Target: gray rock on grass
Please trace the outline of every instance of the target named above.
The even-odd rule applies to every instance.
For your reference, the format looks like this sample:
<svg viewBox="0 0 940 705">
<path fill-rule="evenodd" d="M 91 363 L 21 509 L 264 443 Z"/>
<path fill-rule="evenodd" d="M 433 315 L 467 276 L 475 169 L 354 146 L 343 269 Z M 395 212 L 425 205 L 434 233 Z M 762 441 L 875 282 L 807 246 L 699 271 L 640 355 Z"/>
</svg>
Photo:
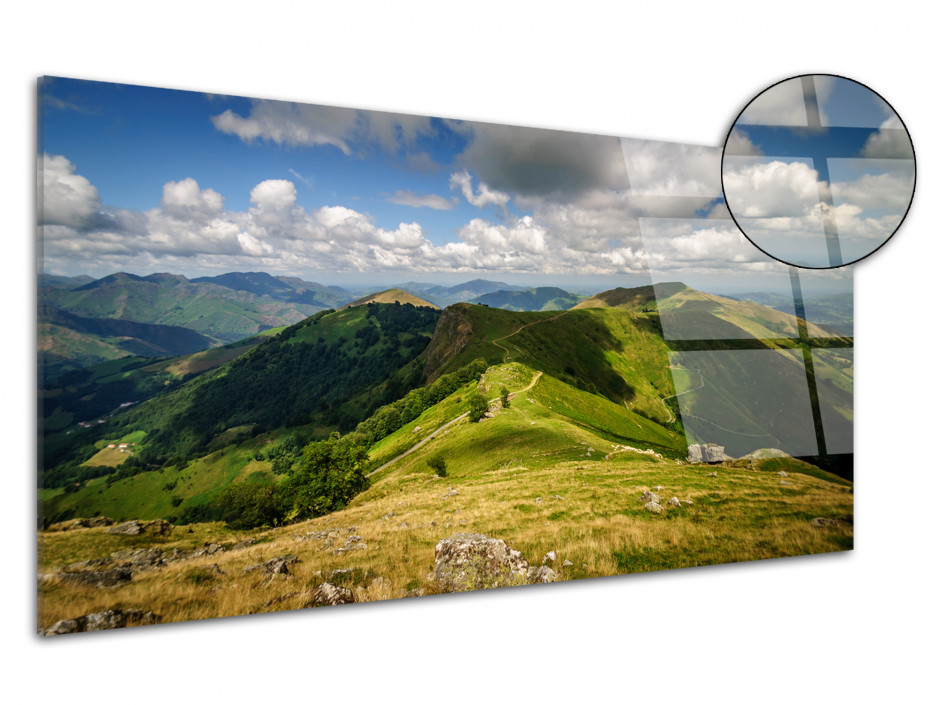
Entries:
<svg viewBox="0 0 940 705">
<path fill-rule="evenodd" d="M 458 592 L 522 584 L 526 583 L 529 565 L 519 551 L 510 548 L 504 541 L 475 533 L 458 533 L 440 541 L 435 548 L 435 563 L 434 576 L 443 592 Z"/>
<path fill-rule="evenodd" d="M 664 512 L 664 508 L 658 503 L 653 501 L 649 501 L 643 506 L 646 510 L 656 514 L 661 514 Z"/>
<path fill-rule="evenodd" d="M 547 566 L 543 565 L 538 567 L 533 566 L 528 569 L 527 574 L 527 580 L 530 584 L 556 582 L 557 577 L 556 572 Z"/>
<path fill-rule="evenodd" d="M 355 602 L 355 597 L 353 592 L 349 588 L 338 586 L 328 582 L 323 582 L 317 588 L 308 592 L 305 596 L 304 608 L 327 606 L 333 606 L 343 604 L 350 604 Z"/>
<path fill-rule="evenodd" d="M 42 632 L 46 636 L 82 632 L 96 631 L 120 628 L 131 626 L 155 624 L 160 622 L 161 618 L 152 612 L 135 609 L 113 609 L 101 612 L 94 613 L 73 619 L 61 620 Z"/>
</svg>

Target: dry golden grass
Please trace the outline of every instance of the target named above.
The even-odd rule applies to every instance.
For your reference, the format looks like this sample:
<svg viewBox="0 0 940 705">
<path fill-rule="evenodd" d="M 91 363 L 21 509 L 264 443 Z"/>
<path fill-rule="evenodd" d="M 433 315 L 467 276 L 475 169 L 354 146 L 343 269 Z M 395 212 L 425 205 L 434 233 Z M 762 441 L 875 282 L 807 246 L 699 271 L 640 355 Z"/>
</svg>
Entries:
<svg viewBox="0 0 940 705">
<path fill-rule="evenodd" d="M 682 465 L 624 453 L 609 460 L 563 461 L 543 468 L 507 464 L 481 472 L 439 479 L 417 461 L 386 475 L 344 510 L 315 520 L 263 532 L 232 532 L 215 523 L 176 528 L 171 536 L 159 539 L 110 535 L 103 528 L 41 534 L 40 573 L 54 573 L 56 568 L 128 547 L 195 548 L 208 541 L 233 543 L 254 534 L 264 541 L 251 547 L 178 562 L 135 574 L 133 582 L 109 589 L 82 587 L 53 580 L 40 582 L 40 626 L 47 627 L 57 621 L 115 607 L 150 609 L 168 622 L 290 609 L 303 605 L 303 592 L 326 580 L 332 570 L 345 569 L 350 572 L 331 581 L 353 588 L 357 601 L 391 600 L 419 587 L 427 594 L 436 591 L 427 576 L 433 568 L 435 543 L 456 532 L 476 532 L 503 539 L 534 565 L 550 550 L 557 551 L 560 580 L 851 549 L 853 527 L 814 528 L 810 519 L 853 514 L 850 489 L 792 471 L 781 486 L 778 474 L 739 468 L 717 468 L 718 477 L 706 477 L 713 467 Z M 290 568 L 293 575 L 269 581 L 259 572 L 245 573 L 245 568 L 283 554 L 296 554 L 301 560 Z M 639 494 L 658 485 L 663 504 L 672 496 L 695 503 L 656 515 L 644 510 Z M 360 536 L 369 548 L 333 555 L 351 534 Z M 333 530 L 332 546 L 322 539 L 302 539 L 307 533 Z M 207 568 L 217 563 L 221 575 Z"/>
</svg>

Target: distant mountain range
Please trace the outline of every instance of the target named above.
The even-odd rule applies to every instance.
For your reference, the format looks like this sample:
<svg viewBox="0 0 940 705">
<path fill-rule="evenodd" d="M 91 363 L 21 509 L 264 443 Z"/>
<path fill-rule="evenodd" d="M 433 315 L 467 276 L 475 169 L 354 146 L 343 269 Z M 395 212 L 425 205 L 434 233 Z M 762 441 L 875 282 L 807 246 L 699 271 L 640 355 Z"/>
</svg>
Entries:
<svg viewBox="0 0 940 705">
<path fill-rule="evenodd" d="M 339 287 L 327 286 L 313 282 L 308 282 L 296 277 L 275 277 L 263 272 L 233 272 L 213 277 L 201 277 L 191 280 L 194 283 L 202 283 L 213 284 L 239 291 L 245 291 L 258 296 L 267 296 L 284 302 L 308 304 L 325 308 L 334 308 L 348 301 L 351 293 Z"/>
<path fill-rule="evenodd" d="M 237 341 L 269 329 L 292 324 L 344 300 L 342 295 L 326 287 L 299 281 L 282 282 L 268 275 L 246 274 L 223 275 L 221 284 L 210 281 L 192 281 L 183 276 L 163 273 L 142 276 L 126 273 L 117 273 L 96 280 L 85 277 L 41 277 L 39 295 L 40 347 L 43 351 L 45 372 L 50 375 L 130 354 L 153 356 L 173 355 Z"/>
<path fill-rule="evenodd" d="M 398 288 L 419 294 L 424 299 L 441 307 L 445 307 L 457 302 L 467 302 L 482 295 L 500 291 L 524 291 L 527 287 L 510 285 L 504 282 L 477 279 L 448 287 L 432 284 L 413 282 L 402 283 Z"/>
<path fill-rule="evenodd" d="M 518 290 L 501 290 L 481 295 L 468 302 L 497 308 L 515 311 L 534 311 L 567 310 L 582 301 L 585 297 L 573 294 L 557 287 L 540 287 L 532 289 Z"/>
</svg>

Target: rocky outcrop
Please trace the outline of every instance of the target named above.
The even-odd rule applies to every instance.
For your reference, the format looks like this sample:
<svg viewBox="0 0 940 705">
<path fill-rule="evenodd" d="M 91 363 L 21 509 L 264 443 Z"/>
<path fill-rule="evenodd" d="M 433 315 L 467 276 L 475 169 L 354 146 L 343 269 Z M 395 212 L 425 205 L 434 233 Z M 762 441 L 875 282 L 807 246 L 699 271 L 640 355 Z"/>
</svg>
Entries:
<svg viewBox="0 0 940 705">
<path fill-rule="evenodd" d="M 67 521 L 56 523 L 49 527 L 48 531 L 67 531 L 82 528 L 95 528 L 99 527 L 110 526 L 114 524 L 114 520 L 103 516 L 88 518 L 78 518 Z"/>
<path fill-rule="evenodd" d="M 467 346 L 473 335 L 473 327 L 470 317 L 466 314 L 470 304 L 458 303 L 446 308 L 440 316 L 431 340 L 426 349 L 425 367 L 424 371 L 428 384 L 437 379 L 447 362 L 454 358 Z"/>
<path fill-rule="evenodd" d="M 349 588 L 338 586 L 328 582 L 324 582 L 318 586 L 315 590 L 309 591 L 305 596 L 304 608 L 326 606 L 330 606 L 344 604 L 350 604 L 355 602 L 355 597 L 353 593 Z"/>
<path fill-rule="evenodd" d="M 159 548 L 143 548 L 139 549 L 127 549 L 111 553 L 111 558 L 126 564 L 130 564 L 134 569 L 153 568 L 165 565 L 166 561 L 163 550 Z"/>
<path fill-rule="evenodd" d="M 519 551 L 509 548 L 504 541 L 474 533 L 458 533 L 440 541 L 435 548 L 435 563 L 434 576 L 443 592 L 456 592 L 523 584 L 527 582 L 528 564 Z"/>
<path fill-rule="evenodd" d="M 645 491 L 640 497 L 640 501 L 645 503 L 650 502 L 654 502 L 658 503 L 661 501 L 659 495 L 655 493 L 649 491 Z"/>
<path fill-rule="evenodd" d="M 119 567 L 99 570 L 83 570 L 62 572 L 55 575 L 62 581 L 78 585 L 100 588 L 111 588 L 131 581 L 133 569 L 129 563 Z"/>
<path fill-rule="evenodd" d="M 135 609 L 114 609 L 95 613 L 73 619 L 61 620 L 42 632 L 46 636 L 80 632 L 96 631 L 159 623 L 161 618 L 152 612 Z"/>
<path fill-rule="evenodd" d="M 696 444 L 690 445 L 688 449 L 687 460 L 690 463 L 718 463 L 734 459 L 732 457 L 725 454 L 725 448 L 716 444 L 708 443 L 704 444 Z"/>
<path fill-rule="evenodd" d="M 162 519 L 141 522 L 135 519 L 119 524 L 110 527 L 106 532 L 112 534 L 119 534 L 133 536 L 144 534 L 161 535 L 166 535 L 172 531 L 172 524 Z"/>
</svg>

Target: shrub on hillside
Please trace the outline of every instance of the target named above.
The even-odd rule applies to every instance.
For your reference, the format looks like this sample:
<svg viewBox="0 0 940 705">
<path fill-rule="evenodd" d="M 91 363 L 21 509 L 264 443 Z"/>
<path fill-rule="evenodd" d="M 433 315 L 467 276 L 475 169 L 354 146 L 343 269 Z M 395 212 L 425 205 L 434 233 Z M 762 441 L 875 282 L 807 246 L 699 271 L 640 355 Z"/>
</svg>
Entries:
<svg viewBox="0 0 940 705">
<path fill-rule="evenodd" d="M 484 397 L 478 392 L 473 392 L 469 398 L 469 418 L 471 422 L 478 422 L 484 417 L 488 410 L 488 405 Z"/>
<path fill-rule="evenodd" d="M 364 471 L 368 458 L 367 447 L 351 436 L 341 437 L 335 431 L 328 440 L 311 443 L 304 448 L 302 458 L 283 485 L 285 494 L 290 498 L 296 520 L 315 517 L 343 508 L 354 496 L 368 487 L 368 481 L 365 477 Z"/>
<path fill-rule="evenodd" d="M 217 497 L 213 504 L 219 515 L 231 528 L 246 529 L 264 526 L 275 526 L 284 522 L 289 506 L 289 501 L 282 489 L 271 480 L 267 478 L 260 481 L 256 480 L 243 482 L 229 486 Z"/>
<path fill-rule="evenodd" d="M 446 461 L 441 453 L 436 453 L 426 460 L 427 464 L 435 473 L 438 477 L 444 477 L 447 475 L 446 468 Z"/>
</svg>

